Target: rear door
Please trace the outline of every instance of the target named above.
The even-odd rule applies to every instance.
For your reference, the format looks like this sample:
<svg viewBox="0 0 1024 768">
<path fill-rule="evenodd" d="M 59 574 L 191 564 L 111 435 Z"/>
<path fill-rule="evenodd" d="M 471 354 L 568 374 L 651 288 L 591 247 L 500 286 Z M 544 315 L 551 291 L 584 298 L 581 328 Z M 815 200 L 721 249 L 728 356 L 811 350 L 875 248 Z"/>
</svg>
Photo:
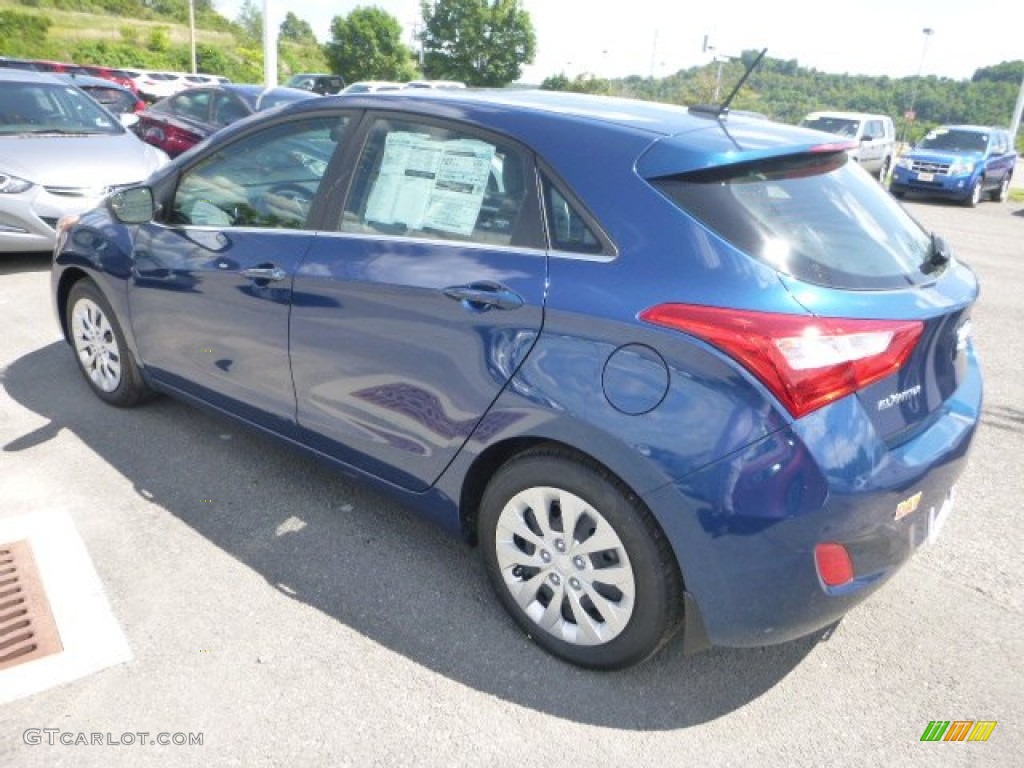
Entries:
<svg viewBox="0 0 1024 768">
<path fill-rule="evenodd" d="M 506 139 L 443 122 L 369 114 L 361 132 L 362 147 L 354 164 L 346 202 L 334 211 L 333 234 L 322 233 L 313 243 L 296 276 L 291 323 L 292 365 L 302 437 L 326 454 L 406 488 L 420 491 L 433 483 L 475 429 L 496 430 L 504 426 L 480 421 L 534 343 L 542 325 L 546 272 L 534 159 L 528 150 Z"/>
<path fill-rule="evenodd" d="M 1015 156 L 1011 149 L 1011 145 L 1008 132 L 1000 131 L 994 131 L 989 138 L 989 147 L 986 162 L 985 182 L 987 187 L 994 189 L 999 188 L 1007 174 L 1012 172 L 1015 162 Z"/>
<path fill-rule="evenodd" d="M 133 327 L 143 361 L 152 376 L 160 382 L 279 431 L 294 425 L 295 401 L 288 356 L 288 326 L 294 274 L 315 237 L 306 222 L 347 120 L 346 116 L 318 114 L 276 123 L 251 133 L 195 161 L 180 174 L 176 187 L 167 194 L 161 219 L 140 227 L 136 240 L 134 267 L 129 296 Z"/>
</svg>

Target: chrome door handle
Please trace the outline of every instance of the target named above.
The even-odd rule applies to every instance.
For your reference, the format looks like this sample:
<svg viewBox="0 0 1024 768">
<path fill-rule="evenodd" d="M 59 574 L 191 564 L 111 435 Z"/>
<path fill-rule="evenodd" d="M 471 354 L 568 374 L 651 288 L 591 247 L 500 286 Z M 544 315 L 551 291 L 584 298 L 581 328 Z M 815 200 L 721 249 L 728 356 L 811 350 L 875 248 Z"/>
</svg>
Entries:
<svg viewBox="0 0 1024 768">
<path fill-rule="evenodd" d="M 257 267 L 242 270 L 240 274 L 244 277 L 255 280 L 280 281 L 286 279 L 288 273 L 280 267 Z"/>
<path fill-rule="evenodd" d="M 451 286 L 443 289 L 443 293 L 448 297 L 462 302 L 470 308 L 482 311 L 492 308 L 503 309 L 515 309 L 521 307 L 525 302 L 520 295 L 502 285 L 486 282 L 457 286 Z"/>
</svg>

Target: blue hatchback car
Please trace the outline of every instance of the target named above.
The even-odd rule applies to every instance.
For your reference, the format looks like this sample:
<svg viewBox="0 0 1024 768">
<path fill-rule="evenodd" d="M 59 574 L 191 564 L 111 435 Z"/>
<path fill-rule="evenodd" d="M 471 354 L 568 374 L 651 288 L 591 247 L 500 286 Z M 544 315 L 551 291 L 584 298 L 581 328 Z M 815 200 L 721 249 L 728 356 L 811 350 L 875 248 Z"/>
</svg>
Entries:
<svg viewBox="0 0 1024 768">
<path fill-rule="evenodd" d="M 686 649 L 784 642 L 828 626 L 876 589 L 936 533 L 947 516 L 979 417 L 983 389 L 971 339 L 970 313 L 979 285 L 938 236 L 925 231 L 827 136 L 796 127 L 657 104 L 546 92 L 411 91 L 306 101 L 242 121 L 179 158 L 144 186 L 118 192 L 98 209 L 62 222 L 51 279 L 57 315 L 87 383 L 108 404 L 128 407 L 159 391 L 225 413 L 386 489 L 478 548 L 501 601 L 525 633 L 560 658 L 591 668 L 621 668 L 648 658 L 681 628 Z"/>
</svg>

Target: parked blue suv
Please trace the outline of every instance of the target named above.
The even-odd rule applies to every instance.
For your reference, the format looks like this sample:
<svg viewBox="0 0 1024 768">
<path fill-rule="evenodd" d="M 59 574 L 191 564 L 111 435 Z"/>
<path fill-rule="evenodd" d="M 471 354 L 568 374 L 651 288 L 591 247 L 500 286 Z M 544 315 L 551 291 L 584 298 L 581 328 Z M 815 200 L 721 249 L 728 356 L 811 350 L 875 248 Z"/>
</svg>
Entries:
<svg viewBox="0 0 1024 768">
<path fill-rule="evenodd" d="M 1017 157 L 1009 132 L 995 127 L 967 125 L 951 125 L 937 128 L 930 132 L 909 152 L 898 158 L 891 177 L 890 190 L 895 197 L 901 198 L 908 193 L 914 193 L 957 200 L 970 207 L 976 207 L 987 194 L 996 202 L 1004 201 L 1007 196 Z"/>
<path fill-rule="evenodd" d="M 433 91 L 313 99 L 241 121 L 183 155 L 143 186 L 116 193 L 99 209 L 62 221 L 51 278 L 57 316 L 85 381 L 100 399 L 123 408 L 164 392 L 247 423 L 389 492 L 478 548 L 499 597 L 522 631 L 550 652 L 582 666 L 611 669 L 643 661 L 681 629 L 686 649 L 784 642 L 829 625 L 876 589 L 941 528 L 979 420 L 982 386 L 971 337 L 970 311 L 979 289 L 974 275 L 937 235 L 923 230 L 833 139 L 815 131 L 703 110 L 551 92 Z"/>
</svg>

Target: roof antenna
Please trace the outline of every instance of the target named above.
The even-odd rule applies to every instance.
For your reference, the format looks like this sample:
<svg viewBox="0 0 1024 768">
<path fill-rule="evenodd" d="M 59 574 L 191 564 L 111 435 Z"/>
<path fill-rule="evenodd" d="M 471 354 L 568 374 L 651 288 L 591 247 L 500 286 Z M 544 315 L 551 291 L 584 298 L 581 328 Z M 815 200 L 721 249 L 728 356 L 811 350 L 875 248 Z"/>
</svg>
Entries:
<svg viewBox="0 0 1024 768">
<path fill-rule="evenodd" d="M 749 77 L 762 60 L 767 52 L 767 48 L 763 48 L 758 55 L 750 65 L 733 89 L 721 105 L 707 104 L 691 106 L 688 110 L 693 113 L 711 115 L 719 119 L 728 114 L 729 110 L 729 106 Z"/>
</svg>

